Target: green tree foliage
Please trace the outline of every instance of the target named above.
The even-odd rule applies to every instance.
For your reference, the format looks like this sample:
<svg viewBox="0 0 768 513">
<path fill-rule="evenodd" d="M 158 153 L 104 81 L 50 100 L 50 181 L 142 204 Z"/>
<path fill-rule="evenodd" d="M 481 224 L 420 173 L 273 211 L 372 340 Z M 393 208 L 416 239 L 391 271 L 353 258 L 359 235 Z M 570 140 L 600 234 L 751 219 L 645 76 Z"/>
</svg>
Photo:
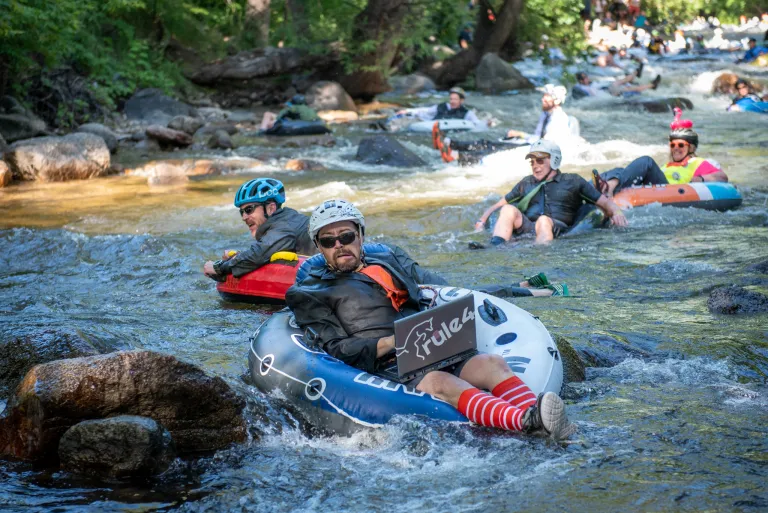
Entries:
<svg viewBox="0 0 768 513">
<path fill-rule="evenodd" d="M 166 48 L 172 43 L 178 42 L 197 51 L 202 57 L 209 58 L 247 48 L 248 34 L 244 32 L 246 0 L 0 0 L 0 94 L 12 87 L 23 90 L 30 77 L 38 76 L 43 70 L 67 66 L 88 77 L 93 90 L 107 105 L 134 92 L 139 87 L 158 87 L 168 91 L 187 86 L 178 66 L 166 59 Z M 367 5 L 367 0 L 271 0 L 270 44 L 302 47 L 316 51 L 328 51 L 331 45 L 347 55 L 355 55 L 367 45 L 378 45 L 388 34 L 381 34 L 370 40 L 353 42 L 355 18 Z M 423 56 L 434 55 L 434 47 L 440 45 L 456 48 L 456 38 L 461 27 L 476 20 L 476 12 L 469 9 L 469 0 L 411 0 L 404 24 L 406 30 L 393 30 L 399 50 L 398 63 L 418 62 Z M 583 37 L 579 15 L 583 0 L 526 0 L 516 39 L 540 47 L 542 34 L 549 36 L 549 43 L 573 55 L 583 47 Z M 699 13 L 718 15 L 722 21 L 735 21 L 740 14 L 757 15 L 768 8 L 764 0 L 644 0 L 643 5 L 652 20 L 674 23 L 689 20 Z M 505 0 L 490 0 L 490 6 L 498 10 Z"/>
</svg>

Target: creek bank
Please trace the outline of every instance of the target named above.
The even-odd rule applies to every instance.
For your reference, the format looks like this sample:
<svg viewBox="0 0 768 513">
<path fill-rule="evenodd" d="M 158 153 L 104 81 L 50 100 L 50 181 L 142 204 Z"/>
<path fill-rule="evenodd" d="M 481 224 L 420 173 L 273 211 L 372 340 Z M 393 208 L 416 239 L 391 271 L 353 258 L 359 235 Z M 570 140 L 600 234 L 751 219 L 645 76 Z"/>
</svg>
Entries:
<svg viewBox="0 0 768 513">
<path fill-rule="evenodd" d="M 120 415 L 136 415 L 153 419 L 170 432 L 179 455 L 185 455 L 221 449 L 246 439 L 246 425 L 242 413 L 245 403 L 221 378 L 210 376 L 194 365 L 180 361 L 173 356 L 149 351 L 125 351 L 103 355 L 54 361 L 35 366 L 26 375 L 16 390 L 0 420 L 0 457 L 37 461 L 55 458 L 62 435 L 72 426 L 86 420 L 100 419 Z"/>
</svg>

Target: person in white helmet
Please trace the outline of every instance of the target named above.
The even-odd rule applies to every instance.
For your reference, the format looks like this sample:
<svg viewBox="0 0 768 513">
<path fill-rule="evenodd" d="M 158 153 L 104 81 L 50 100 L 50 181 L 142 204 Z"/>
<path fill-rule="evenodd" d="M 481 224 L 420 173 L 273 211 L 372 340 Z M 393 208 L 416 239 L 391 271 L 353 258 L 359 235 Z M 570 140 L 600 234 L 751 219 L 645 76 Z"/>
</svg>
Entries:
<svg viewBox="0 0 768 513">
<path fill-rule="evenodd" d="M 562 108 L 567 92 L 566 87 L 547 84 L 544 88 L 544 93 L 541 100 L 542 112 L 534 132 L 530 134 L 515 130 L 509 130 L 506 135 L 512 145 L 527 145 L 542 139 L 553 141 L 563 141 L 574 137 L 568 116 Z M 483 140 L 467 142 L 457 141 L 439 136 L 434 139 L 444 161 L 449 162 L 461 158 L 460 163 L 472 163 L 489 154 L 499 151 L 510 149 L 510 144 Z"/>
<path fill-rule="evenodd" d="M 420 284 L 442 284 L 440 277 L 425 271 L 401 250 L 379 251 L 366 255 L 364 249 L 365 220 L 361 212 L 349 202 L 337 199 L 326 201 L 316 208 L 310 219 L 309 234 L 324 257 L 324 264 L 313 267 L 287 291 L 286 301 L 300 327 L 305 330 L 305 342 L 352 366 L 371 374 L 391 364 L 395 353 L 394 322 L 425 308 L 420 296 Z M 501 356 L 481 353 L 460 362 L 413 379 L 405 384 L 450 404 L 472 421 L 485 426 L 531 433 L 538 433 L 562 440 L 574 433 L 576 428 L 568 420 L 562 398 L 550 391 L 536 397 Z"/>
<path fill-rule="evenodd" d="M 627 226 L 627 220 L 617 205 L 579 175 L 570 173 L 562 173 L 559 169 L 562 159 L 561 151 L 558 145 L 550 141 L 540 140 L 532 145 L 526 158 L 530 160 L 532 174 L 517 183 L 507 195 L 484 212 L 475 225 L 476 231 L 482 231 L 490 216 L 495 210 L 500 210 L 499 218 L 496 223 L 491 241 L 495 246 L 510 241 L 513 235 L 535 234 L 537 244 L 547 243 L 570 229 L 574 223 L 577 212 L 585 201 L 596 204 L 610 219 L 612 224 L 618 226 Z"/>
</svg>

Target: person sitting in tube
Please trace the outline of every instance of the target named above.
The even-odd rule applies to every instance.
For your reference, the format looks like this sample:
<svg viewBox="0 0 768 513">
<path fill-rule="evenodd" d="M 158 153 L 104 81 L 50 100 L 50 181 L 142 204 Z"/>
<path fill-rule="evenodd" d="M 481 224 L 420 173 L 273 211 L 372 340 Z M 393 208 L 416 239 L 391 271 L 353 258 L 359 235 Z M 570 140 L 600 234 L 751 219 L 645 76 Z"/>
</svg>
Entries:
<svg viewBox="0 0 768 513">
<path fill-rule="evenodd" d="M 316 111 L 307 105 L 305 96 L 301 94 L 296 94 L 286 103 L 284 108 L 276 114 L 273 112 L 265 112 L 262 118 L 260 129 L 265 131 L 273 127 L 275 123 L 284 119 L 289 120 L 298 120 L 310 122 L 321 120 Z"/>
<path fill-rule="evenodd" d="M 311 268 L 304 279 L 294 284 L 286 293 L 286 301 L 298 324 L 306 333 L 305 340 L 347 364 L 372 374 L 390 362 L 395 353 L 394 320 L 417 313 L 421 307 L 419 284 L 444 284 L 442 278 L 422 268 L 399 248 L 393 248 L 392 253 L 364 254 L 365 218 L 352 203 L 338 199 L 324 202 L 312 212 L 309 225 L 309 235 L 325 258 L 325 265 Z M 536 396 L 512 370 L 501 356 L 481 353 L 458 363 L 413 379 L 406 384 L 450 404 L 471 421 L 484 426 L 544 435 L 559 440 L 569 438 L 577 429 L 568 420 L 563 401 L 557 394 L 549 392 Z"/>
<path fill-rule="evenodd" d="M 536 127 L 532 135 L 512 129 L 507 132 L 506 137 L 512 144 L 524 145 L 533 143 L 541 139 L 554 140 L 567 140 L 573 138 L 569 117 L 562 108 L 567 92 L 566 87 L 547 84 L 543 89 L 541 101 L 542 110 Z M 458 141 L 447 137 L 443 138 L 439 127 L 436 123 L 433 129 L 433 144 L 436 149 L 440 150 L 443 161 L 448 163 L 458 159 L 463 163 L 474 163 L 478 161 L 484 156 L 499 151 L 510 149 L 509 143 L 488 141 L 484 139 L 472 141 Z"/>
<path fill-rule="evenodd" d="M 466 93 L 461 87 L 454 87 L 449 90 L 449 101 L 428 107 L 405 109 L 396 112 L 400 115 L 410 115 L 415 116 L 424 121 L 456 119 L 469 121 L 479 128 L 487 128 L 490 122 L 483 121 L 478 118 L 474 111 L 465 106 Z"/>
<path fill-rule="evenodd" d="M 597 191 L 593 185 L 577 174 L 563 173 L 559 170 L 562 158 L 559 146 L 552 141 L 540 140 L 532 145 L 526 158 L 530 160 L 532 174 L 517 183 L 507 195 L 485 211 L 475 225 L 476 231 L 483 231 L 493 211 L 501 210 L 493 231 L 492 244 L 499 245 L 509 241 L 513 235 L 535 234 L 537 244 L 549 243 L 555 238 L 567 232 L 573 225 L 584 200 L 594 204 L 604 212 L 614 225 L 624 227 L 628 224 L 620 208 L 608 198 Z"/>
<path fill-rule="evenodd" d="M 696 153 L 699 142 L 699 136 L 693 129 L 693 121 L 680 119 L 683 111 L 679 108 L 675 108 L 675 119 L 670 125 L 669 143 L 670 147 L 670 161 L 661 169 L 652 158 L 647 156 L 638 158 L 625 167 L 613 169 L 595 176 L 596 187 L 606 196 L 611 197 L 622 189 L 635 185 L 681 184 L 695 182 L 728 182 L 728 177 L 716 160 L 697 157 Z"/>
<path fill-rule="evenodd" d="M 203 270 L 205 275 L 217 281 L 224 281 L 229 274 L 239 277 L 257 269 L 269 262 L 274 254 L 284 251 L 307 255 L 313 255 L 318 251 L 307 235 L 308 217 L 295 210 L 282 206 L 286 200 L 284 185 L 278 180 L 271 178 L 258 178 L 242 183 L 235 196 L 234 206 L 238 208 L 242 220 L 247 226 L 254 241 L 250 248 L 241 252 L 230 250 L 225 251 L 221 260 L 205 262 Z"/>
</svg>

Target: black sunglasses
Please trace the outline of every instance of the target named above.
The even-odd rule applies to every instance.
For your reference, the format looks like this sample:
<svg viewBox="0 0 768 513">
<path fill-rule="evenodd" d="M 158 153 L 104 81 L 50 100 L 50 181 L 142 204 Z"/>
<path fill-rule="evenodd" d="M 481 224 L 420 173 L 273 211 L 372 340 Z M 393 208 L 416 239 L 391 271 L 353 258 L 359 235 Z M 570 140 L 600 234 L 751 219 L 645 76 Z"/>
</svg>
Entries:
<svg viewBox="0 0 768 513">
<path fill-rule="evenodd" d="M 249 216 L 254 212 L 254 210 L 262 206 L 263 205 L 249 205 L 247 206 L 239 209 L 239 211 L 241 218 L 244 213 Z"/>
<path fill-rule="evenodd" d="M 343 246 L 351 244 L 357 239 L 358 233 L 354 231 L 347 231 L 338 236 L 339 237 L 327 236 L 318 238 L 318 241 L 321 246 L 326 249 L 330 249 L 335 247 L 337 240 Z"/>
</svg>

